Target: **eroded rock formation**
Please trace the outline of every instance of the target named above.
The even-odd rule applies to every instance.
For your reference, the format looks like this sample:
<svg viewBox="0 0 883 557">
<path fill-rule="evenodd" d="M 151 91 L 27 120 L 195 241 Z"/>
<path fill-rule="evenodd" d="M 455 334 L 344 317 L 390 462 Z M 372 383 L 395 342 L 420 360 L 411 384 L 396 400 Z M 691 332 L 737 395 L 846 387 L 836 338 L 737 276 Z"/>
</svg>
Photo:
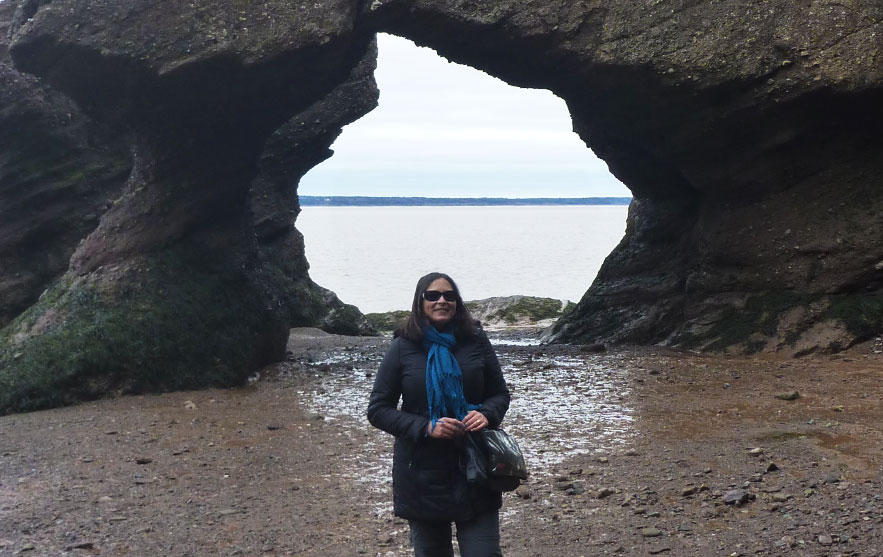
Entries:
<svg viewBox="0 0 883 557">
<path fill-rule="evenodd" d="M 69 97 L 96 130 L 121 130 L 115 137 L 131 156 L 132 170 L 110 206 L 100 213 L 71 206 L 69 214 L 98 214 L 92 230 L 71 232 L 66 238 L 84 238 L 71 256 L 67 272 L 38 301 L 1 332 L 0 408 L 29 408 L 114 391 L 240 382 L 249 368 L 279 357 L 290 322 L 317 317 L 312 308 L 331 297 L 308 280 L 301 239 L 290 223 L 296 212 L 296 180 L 325 157 L 339 127 L 374 106 L 372 35 L 379 30 L 394 32 L 516 85 L 549 88 L 568 102 L 576 131 L 634 193 L 626 235 L 576 309 L 557 324 L 554 339 L 570 342 L 635 342 L 730 350 L 837 350 L 883 329 L 883 266 L 881 177 L 883 173 L 883 7 L 875 0 L 840 3 L 812 0 L 800 5 L 784 0 L 646 2 L 606 1 L 333 0 L 321 3 L 202 1 L 184 3 L 106 0 L 25 0 L 18 11 L 10 53 L 18 68 Z M 58 240 L 61 261 L 73 240 Z"/>
<path fill-rule="evenodd" d="M 367 332 L 370 328 L 358 311 L 309 281 L 298 233 L 292 228 L 265 234 L 273 213 L 263 201 L 274 195 L 283 203 L 306 168 L 321 161 L 339 128 L 373 107 L 377 96 L 371 73 L 374 64 L 373 35 L 354 33 L 355 3 L 341 1 L 322 4 L 264 3 L 260 9 L 242 11 L 240 3 L 66 2 L 25 2 L 18 10 L 12 54 L 19 68 L 42 77 L 46 84 L 70 97 L 85 114 L 107 127 L 123 131 L 115 137 L 131 155 L 132 169 L 112 200 L 70 256 L 69 267 L 30 308 L 3 329 L 0 356 L 0 412 L 54 405 L 107 393 L 237 384 L 255 367 L 283 358 L 289 326 L 322 324 L 338 332 Z M 309 127 L 291 123 L 279 133 L 308 142 L 308 147 L 265 144 L 273 132 L 300 112 L 313 118 Z M 280 172 L 273 159 L 283 163 L 299 159 L 303 168 Z"/>
<path fill-rule="evenodd" d="M 274 132 L 266 144 L 259 162 L 259 174 L 252 184 L 250 199 L 254 216 L 256 237 L 264 268 L 276 278 L 275 295 L 279 297 L 291 327 L 313 325 L 336 334 L 366 334 L 372 332 L 369 324 L 354 306 L 342 303 L 334 293 L 313 283 L 308 276 L 309 265 L 305 257 L 303 237 L 295 227 L 295 220 L 300 211 L 296 188 L 299 181 L 309 170 L 332 155 L 330 146 L 340 133 L 343 126 L 358 119 L 376 106 L 379 93 L 372 74 L 376 66 L 376 45 L 372 44 L 346 81 L 320 100 L 299 113 Z"/>
<path fill-rule="evenodd" d="M 840 349 L 880 331 L 883 320 L 881 224 L 883 164 L 883 6 L 872 0 L 842 3 L 815 0 L 801 4 L 785 1 L 580 2 L 380 0 L 371 3 L 365 17 L 378 25 L 518 85 L 549 88 L 567 101 L 576 131 L 634 193 L 626 234 L 575 311 L 557 324 L 554 339 L 567 342 L 636 342 L 716 349 L 809 351 Z"/>
</svg>

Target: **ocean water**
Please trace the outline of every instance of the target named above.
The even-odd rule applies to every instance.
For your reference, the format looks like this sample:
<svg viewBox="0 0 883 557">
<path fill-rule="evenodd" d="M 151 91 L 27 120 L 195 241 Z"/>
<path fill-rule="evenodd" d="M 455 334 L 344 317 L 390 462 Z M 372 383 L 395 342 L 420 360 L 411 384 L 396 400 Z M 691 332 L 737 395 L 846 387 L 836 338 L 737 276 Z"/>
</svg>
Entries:
<svg viewBox="0 0 883 557">
<path fill-rule="evenodd" d="M 604 260 L 624 235 L 627 206 L 501 206 L 415 207 L 304 207 L 295 224 L 304 235 L 306 256 L 310 264 L 310 276 L 317 283 L 336 292 L 344 302 L 356 305 L 364 313 L 409 309 L 417 279 L 428 272 L 441 271 L 452 275 L 466 300 L 521 294 L 578 301 L 591 284 Z"/>
</svg>

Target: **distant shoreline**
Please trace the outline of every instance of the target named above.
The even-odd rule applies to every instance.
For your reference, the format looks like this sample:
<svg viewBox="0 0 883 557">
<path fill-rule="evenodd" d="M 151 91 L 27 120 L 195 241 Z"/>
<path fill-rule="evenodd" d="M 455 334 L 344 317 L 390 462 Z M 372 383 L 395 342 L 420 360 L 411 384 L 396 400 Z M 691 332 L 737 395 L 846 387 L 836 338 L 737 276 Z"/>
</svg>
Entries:
<svg viewBox="0 0 883 557">
<path fill-rule="evenodd" d="M 631 201 L 631 197 L 598 197 L 576 198 L 491 198 L 487 197 L 475 198 L 398 197 L 340 196 L 298 196 L 301 207 L 310 206 L 534 206 L 538 205 L 547 206 L 620 205 L 628 205 Z"/>
</svg>

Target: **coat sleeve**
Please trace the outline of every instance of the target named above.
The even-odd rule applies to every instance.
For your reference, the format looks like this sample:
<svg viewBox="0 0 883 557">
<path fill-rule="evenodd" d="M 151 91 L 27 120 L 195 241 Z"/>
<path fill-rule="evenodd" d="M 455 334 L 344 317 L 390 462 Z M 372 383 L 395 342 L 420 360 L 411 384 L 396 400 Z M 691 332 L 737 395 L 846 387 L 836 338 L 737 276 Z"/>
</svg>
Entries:
<svg viewBox="0 0 883 557">
<path fill-rule="evenodd" d="M 369 422 L 374 426 L 395 436 L 409 439 L 415 443 L 425 435 L 430 420 L 422 416 L 402 411 L 397 408 L 401 393 L 401 376 L 402 366 L 400 356 L 400 339 L 394 339 L 379 368 L 369 400 L 367 415 Z"/>
<path fill-rule="evenodd" d="M 502 370 L 495 352 L 486 334 L 481 330 L 479 341 L 480 348 L 484 361 L 484 373 L 485 397 L 479 410 L 487 417 L 490 428 L 498 428 L 501 423 L 510 403 L 510 394 L 503 375 Z"/>
</svg>

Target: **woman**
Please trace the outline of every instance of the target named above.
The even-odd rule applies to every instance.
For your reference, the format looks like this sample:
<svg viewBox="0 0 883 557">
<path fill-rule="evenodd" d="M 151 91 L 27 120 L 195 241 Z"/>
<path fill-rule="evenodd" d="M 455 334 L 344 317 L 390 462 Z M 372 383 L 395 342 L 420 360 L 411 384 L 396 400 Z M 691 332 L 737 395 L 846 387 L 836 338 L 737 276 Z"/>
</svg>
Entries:
<svg viewBox="0 0 883 557">
<path fill-rule="evenodd" d="M 456 522 L 459 548 L 463 557 L 501 556 L 498 512 L 502 502 L 501 493 L 466 482 L 460 463 L 464 436 L 468 432 L 498 427 L 509 405 L 510 397 L 498 360 L 486 335 L 471 317 L 453 280 L 444 273 L 431 273 L 418 280 L 409 319 L 396 333 L 376 377 L 368 408 L 368 418 L 371 424 L 395 436 L 393 467 L 394 513 L 409 521 L 411 540 L 417 557 L 453 555 L 451 523 Z M 401 397 L 401 409 L 396 408 Z"/>
</svg>

